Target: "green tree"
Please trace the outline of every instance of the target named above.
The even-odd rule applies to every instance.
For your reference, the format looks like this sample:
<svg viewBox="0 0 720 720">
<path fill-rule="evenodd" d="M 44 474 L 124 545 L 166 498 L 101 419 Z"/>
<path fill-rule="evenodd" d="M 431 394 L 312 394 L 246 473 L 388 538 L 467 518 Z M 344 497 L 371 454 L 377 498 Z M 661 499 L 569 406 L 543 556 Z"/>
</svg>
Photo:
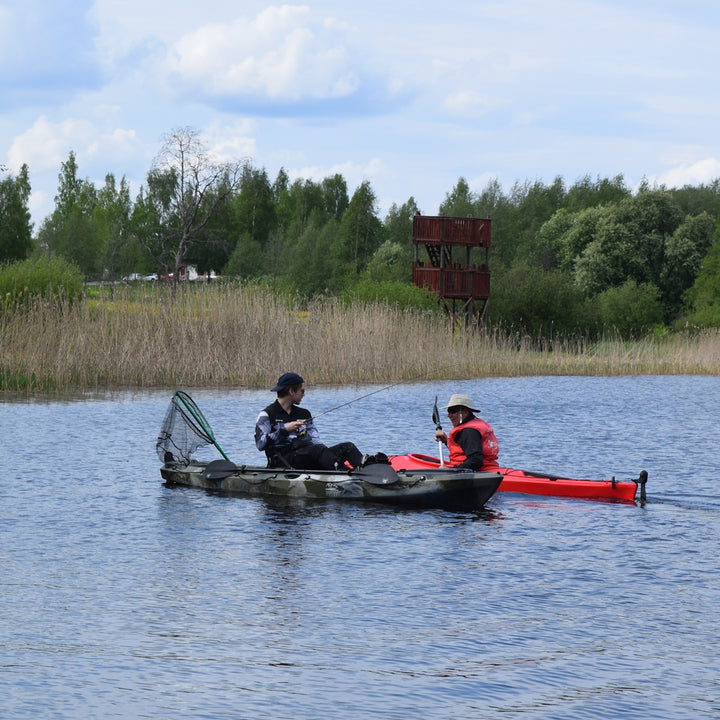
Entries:
<svg viewBox="0 0 720 720">
<path fill-rule="evenodd" d="M 551 270 L 562 265 L 565 272 L 569 272 L 572 268 L 575 255 L 561 254 L 563 249 L 563 239 L 573 228 L 577 220 L 576 215 L 568 212 L 565 208 L 561 208 L 547 221 L 541 227 L 538 232 L 537 243 L 539 252 L 545 260 L 543 266 L 545 270 Z"/>
<path fill-rule="evenodd" d="M 715 227 L 715 222 L 705 211 L 695 217 L 688 216 L 666 241 L 664 263 L 660 273 L 660 281 L 663 292 L 668 320 L 682 309 L 684 293 L 691 288 L 703 267 L 703 260 L 707 255 L 712 244 Z"/>
<path fill-rule="evenodd" d="M 334 275 L 334 268 L 332 252 L 333 243 L 339 232 L 339 223 L 332 217 L 322 224 L 320 215 L 313 215 L 314 219 L 309 223 L 304 232 L 288 251 L 284 265 L 284 275 L 292 287 L 303 295 L 308 296 L 338 291 L 340 287 L 335 284 L 337 279 Z"/>
<path fill-rule="evenodd" d="M 565 186 L 562 177 L 556 177 L 551 185 L 546 185 L 540 181 L 522 184 L 516 183 L 511 190 L 510 201 L 513 211 L 508 220 L 511 224 L 507 229 L 510 235 L 511 246 L 505 250 L 505 260 L 511 264 L 550 265 L 550 259 L 541 254 L 536 240 L 541 227 L 549 219 L 562 207 L 565 194 Z"/>
<path fill-rule="evenodd" d="M 631 196 L 631 191 L 626 185 L 622 175 L 618 175 L 611 179 L 607 178 L 598 178 L 593 182 L 588 174 L 574 183 L 568 190 L 562 206 L 569 212 L 573 213 L 589 208 L 616 203 Z"/>
<path fill-rule="evenodd" d="M 387 239 L 378 248 L 372 256 L 363 272 L 364 276 L 377 281 L 397 281 L 412 282 L 412 264 L 408 259 L 407 250 L 401 244 Z"/>
<path fill-rule="evenodd" d="M 369 182 L 364 180 L 354 193 L 348 207 L 343 216 L 337 237 L 333 246 L 334 276 L 340 286 L 353 282 L 357 276 L 364 268 L 372 255 L 383 241 L 383 226 L 377 215 L 376 197 Z"/>
<path fill-rule="evenodd" d="M 684 297 L 687 313 L 687 320 L 690 324 L 705 327 L 720 327 L 720 228 L 715 231 L 714 241 L 709 251 L 702 262 L 701 269 L 692 285 L 688 290 Z"/>
<path fill-rule="evenodd" d="M 471 191 L 468 182 L 464 177 L 460 177 L 451 192 L 447 193 L 445 199 L 440 205 L 439 212 L 448 216 L 463 217 L 473 216 L 476 208 L 476 197 Z"/>
<path fill-rule="evenodd" d="M 246 165 L 243 172 L 240 188 L 219 208 L 204 230 L 205 242 L 196 244 L 194 251 L 189 254 L 188 259 L 196 263 L 199 271 L 221 270 L 225 273 L 247 277 L 258 277 L 266 273 L 266 251 L 269 239 L 277 225 L 276 204 L 266 171 Z"/>
<path fill-rule="evenodd" d="M 374 254 L 367 268 L 378 277 L 382 276 L 389 280 L 412 281 L 412 264 L 414 256 L 413 239 L 413 225 L 414 217 L 420 213 L 414 197 L 410 197 L 404 204 L 399 207 L 393 202 L 384 220 L 384 234 L 386 239 Z"/>
<path fill-rule="evenodd" d="M 319 184 L 309 179 L 302 180 L 297 179 L 286 190 L 281 192 L 278 201 L 278 214 L 284 235 L 292 241 L 304 233 L 312 217 L 316 223 L 317 219 L 325 216 L 325 201 L 322 188 Z"/>
<path fill-rule="evenodd" d="M 566 274 L 558 270 L 544 271 L 533 266 L 526 264 L 516 266 L 508 270 L 503 269 L 493 274 L 491 286 L 491 295 L 488 306 L 488 318 L 491 325 L 511 328 L 537 337 L 569 336 L 586 330 L 592 323 L 592 317 L 585 297 Z"/>
<path fill-rule="evenodd" d="M 100 276 L 103 270 L 103 253 L 102 238 L 94 225 L 93 214 L 98 201 L 96 187 L 88 180 L 84 180 L 78 177 L 78 166 L 74 152 L 70 151 L 68 160 L 62 163 L 57 194 L 55 198 L 55 208 L 52 214 L 44 220 L 38 234 L 39 246 L 51 253 L 57 253 L 70 262 L 76 264 L 85 275 Z"/>
<path fill-rule="evenodd" d="M 410 197 L 404 204 L 398 207 L 394 202 L 390 207 L 384 221 L 385 233 L 388 240 L 401 246 L 412 249 L 413 225 L 414 216 L 419 215 L 419 209 L 414 198 Z"/>
<path fill-rule="evenodd" d="M 170 205 L 169 190 L 166 190 L 165 175 L 152 172 L 147 177 L 148 188 L 141 187 L 135 200 L 131 216 L 131 226 L 133 234 L 148 260 L 148 266 L 144 266 L 149 272 L 162 269 L 165 274 L 169 273 L 174 263 L 172 248 L 166 223 L 171 223 L 173 219 L 169 211 Z"/>
<path fill-rule="evenodd" d="M 248 233 L 243 233 L 236 241 L 235 246 L 226 263 L 220 267 L 222 273 L 232 277 L 247 278 L 256 278 L 263 275 L 265 263 L 265 254 L 259 242 Z"/>
<path fill-rule="evenodd" d="M 684 214 L 694 216 L 706 211 L 712 218 L 720 218 L 720 178 L 716 178 L 708 184 L 701 184 L 697 186 L 691 186 L 687 185 L 680 188 L 673 189 L 669 191 L 675 201 L 679 206 Z"/>
<path fill-rule="evenodd" d="M 110 173 L 105 176 L 105 184 L 98 192 L 96 205 L 93 211 L 93 221 L 102 251 L 102 263 L 104 271 L 112 278 L 138 271 L 141 265 L 141 249 L 131 232 L 131 220 L 132 206 L 129 187 L 124 176 L 118 188 L 114 175 Z"/>
<path fill-rule="evenodd" d="M 17 177 L 8 176 L 0 181 L 0 262 L 6 261 L 23 260 L 28 256 L 32 247 L 32 228 L 31 217 L 28 204 L 31 190 L 27 165 L 23 164 Z"/>
<path fill-rule="evenodd" d="M 600 320 L 604 329 L 618 332 L 623 337 L 639 336 L 648 332 L 653 326 L 661 324 L 663 320 L 663 309 L 658 288 L 651 283 L 637 283 L 632 279 L 628 279 L 621 285 L 609 288 L 597 295 L 594 301 L 597 307 Z"/>
<path fill-rule="evenodd" d="M 591 297 L 632 280 L 640 288 L 650 284 L 659 291 L 666 321 L 670 321 L 681 307 L 683 294 L 690 286 L 699 271 L 701 260 L 711 243 L 714 221 L 706 214 L 686 218 L 668 191 L 646 189 L 634 196 L 625 198 L 617 203 L 594 207 L 575 213 L 559 212 L 540 229 L 539 238 L 554 250 L 555 260 L 562 271 L 572 274 L 575 284 Z"/>
<path fill-rule="evenodd" d="M 347 189 L 347 183 L 341 174 L 336 174 L 332 176 L 324 178 L 321 184 L 321 189 L 323 200 L 323 209 L 327 218 L 331 218 L 338 222 L 340 222 L 349 205 L 349 201 Z"/>
</svg>

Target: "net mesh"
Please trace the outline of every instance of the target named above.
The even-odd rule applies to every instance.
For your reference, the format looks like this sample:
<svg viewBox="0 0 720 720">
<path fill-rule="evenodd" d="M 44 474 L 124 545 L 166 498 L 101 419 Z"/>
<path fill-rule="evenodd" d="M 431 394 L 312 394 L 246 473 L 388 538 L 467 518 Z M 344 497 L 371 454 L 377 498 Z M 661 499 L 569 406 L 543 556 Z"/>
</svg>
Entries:
<svg viewBox="0 0 720 720">
<path fill-rule="evenodd" d="M 200 448 L 215 442 L 210 427 L 202 413 L 188 394 L 178 390 L 173 396 L 165 416 L 156 444 L 156 451 L 160 460 L 164 463 L 173 462 L 189 462 L 196 451 Z"/>
</svg>

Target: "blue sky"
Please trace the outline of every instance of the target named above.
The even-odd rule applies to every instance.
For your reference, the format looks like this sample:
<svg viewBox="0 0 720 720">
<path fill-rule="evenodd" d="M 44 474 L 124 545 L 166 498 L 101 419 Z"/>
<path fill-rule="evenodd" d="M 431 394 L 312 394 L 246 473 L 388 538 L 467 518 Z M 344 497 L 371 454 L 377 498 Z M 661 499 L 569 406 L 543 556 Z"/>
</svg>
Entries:
<svg viewBox="0 0 720 720">
<path fill-rule="evenodd" d="M 339 171 L 347 181 L 350 194 L 367 179 L 377 195 L 380 214 L 413 196 L 424 214 L 433 214 L 461 175 L 477 193 L 493 178 L 507 190 L 517 181 L 609 177 L 621 174 L 632 188 L 644 178 L 671 187 L 708 182 L 720 176 L 720 5 L 716 0 L 654 1 L 447 0 L 443 2 L 376 0 L 322 0 L 288 4 L 235 0 L 0 0 L 0 163 L 14 173 L 27 162 L 33 191 L 31 209 L 36 226 L 53 208 L 60 165 L 74 150 L 81 176 L 101 186 L 108 171 L 129 180 L 134 198 L 161 146 L 162 136 L 181 126 L 197 129 L 220 159 L 244 159 L 266 169 L 272 181 L 283 166 L 292 178 L 321 179 Z"/>
</svg>

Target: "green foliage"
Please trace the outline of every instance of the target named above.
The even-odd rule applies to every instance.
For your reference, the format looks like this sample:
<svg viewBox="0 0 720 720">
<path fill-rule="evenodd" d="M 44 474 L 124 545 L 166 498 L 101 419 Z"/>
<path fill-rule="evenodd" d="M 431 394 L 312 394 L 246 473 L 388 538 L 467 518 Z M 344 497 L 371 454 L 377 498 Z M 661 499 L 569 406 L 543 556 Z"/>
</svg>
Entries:
<svg viewBox="0 0 720 720">
<path fill-rule="evenodd" d="M 319 294 L 335 293 L 340 289 L 334 269 L 332 257 L 332 246 L 338 234 L 339 224 L 333 217 L 321 224 L 318 220 L 311 222 L 295 244 L 287 248 L 284 259 L 282 276 L 287 278 L 289 285 L 307 297 Z"/>
<path fill-rule="evenodd" d="M 665 296 L 666 316 L 676 315 L 682 307 L 684 294 L 694 283 L 703 269 L 703 261 L 711 246 L 715 223 L 706 212 L 692 217 L 688 216 L 667 240 L 665 252 L 665 260 L 660 277 Z"/>
<path fill-rule="evenodd" d="M 31 189 L 27 164 L 23 165 L 17 178 L 10 176 L 0 181 L 0 262 L 25 259 L 29 255 L 32 245 L 32 225 L 28 206 Z"/>
<path fill-rule="evenodd" d="M 557 270 L 543 271 L 529 265 L 519 265 L 509 270 L 496 273 L 492 276 L 488 314 L 490 325 L 513 328 L 537 337 L 568 336 L 584 332 L 592 322 L 592 314 L 585 298 L 568 275 Z"/>
<path fill-rule="evenodd" d="M 706 211 L 712 218 L 720 218 L 720 178 L 714 180 L 709 184 L 701 184 L 697 186 L 685 186 L 681 188 L 673 189 L 669 191 L 681 209 L 684 215 L 698 215 Z"/>
<path fill-rule="evenodd" d="M 253 239 L 250 235 L 246 234 L 239 238 L 235 247 L 227 262 L 222 268 L 222 273 L 231 277 L 244 278 L 256 278 L 263 275 L 264 261 L 263 249 L 258 241 Z"/>
<path fill-rule="evenodd" d="M 720 327 L 720 229 L 715 234 L 715 241 L 703 261 L 701 270 L 691 287 L 684 297 L 688 314 L 686 320 L 692 325 L 703 327 Z"/>
<path fill-rule="evenodd" d="M 92 220 L 101 247 L 100 262 L 104 273 L 112 279 L 136 272 L 141 268 L 142 256 L 140 245 L 132 235 L 130 224 L 132 206 L 129 187 L 126 178 L 122 178 L 118 188 L 114 175 L 108 174 L 105 179 L 105 184 L 97 194 L 97 203 L 92 212 Z"/>
<path fill-rule="evenodd" d="M 374 253 L 362 275 L 367 277 L 377 282 L 389 281 L 412 282 L 412 256 L 408 254 L 407 248 L 396 242 L 387 239 Z"/>
<path fill-rule="evenodd" d="M 592 207 L 617 203 L 631 196 L 630 190 L 626 185 L 622 176 L 618 175 L 611 179 L 607 178 L 598 178 L 593 182 L 588 174 L 569 187 L 562 206 L 570 212 L 577 212 Z"/>
<path fill-rule="evenodd" d="M 4 306 L 12 304 L 23 304 L 33 297 L 76 299 L 82 295 L 84 278 L 78 267 L 58 256 L 42 256 L 36 259 L 20 261 L 0 266 L 0 297 Z"/>
<path fill-rule="evenodd" d="M 663 309 L 658 289 L 650 283 L 637 284 L 634 280 L 629 279 L 620 286 L 610 288 L 598 294 L 595 300 L 598 310 L 600 320 L 605 331 L 611 330 L 617 332 L 623 337 L 637 337 L 648 332 L 654 327 L 660 325 L 663 320 Z"/>
<path fill-rule="evenodd" d="M 350 288 L 345 289 L 342 293 L 342 297 L 348 301 L 357 300 L 368 303 L 377 302 L 396 305 L 404 309 L 415 309 L 427 311 L 438 312 L 438 299 L 436 295 L 416 286 L 411 283 L 394 280 L 382 280 L 378 281 L 365 274 Z"/>
<path fill-rule="evenodd" d="M 565 272 L 572 273 L 575 284 L 589 297 L 620 286 L 630 279 L 640 286 L 651 284 L 659 291 L 665 321 L 670 321 L 680 309 L 684 291 L 692 284 L 711 241 L 714 223 L 707 213 L 685 217 L 671 194 L 665 191 L 646 190 L 636 196 L 624 198 L 618 203 L 588 209 L 572 214 L 561 210 L 540 229 L 539 237 L 553 252 L 559 267 Z"/>
<path fill-rule="evenodd" d="M 404 204 L 398 207 L 394 202 L 391 206 L 384 221 L 385 235 L 388 240 L 404 248 L 409 260 L 411 260 L 413 248 L 412 244 L 413 228 L 413 220 L 415 216 L 419 214 L 419 209 L 413 197 L 410 197 Z"/>
<path fill-rule="evenodd" d="M 473 216 L 475 209 L 476 199 L 469 186 L 465 178 L 460 177 L 456 185 L 451 192 L 447 193 L 445 200 L 441 203 L 439 208 L 440 214 L 444 214 L 449 216 L 464 217 Z"/>
<path fill-rule="evenodd" d="M 340 222 L 349 205 L 349 201 L 346 180 L 339 174 L 335 174 L 334 176 L 323 179 L 321 183 L 321 187 L 323 202 L 323 208 L 326 218 Z"/>
<path fill-rule="evenodd" d="M 383 226 L 377 216 L 376 197 L 369 183 L 365 180 L 356 190 L 343 216 L 337 236 L 333 244 L 332 251 L 334 265 L 333 274 L 336 284 L 351 284 L 367 263 L 369 259 L 382 242 Z"/>
<path fill-rule="evenodd" d="M 98 203 L 97 192 L 93 184 L 78 177 L 78 168 L 74 152 L 70 151 L 67 161 L 61 165 L 55 211 L 42 223 L 38 236 L 40 247 L 50 252 L 61 256 L 71 263 L 77 265 L 84 274 L 91 276 L 99 276 L 103 271 L 102 253 L 103 249 L 101 235 L 93 220 L 93 213 Z"/>
</svg>

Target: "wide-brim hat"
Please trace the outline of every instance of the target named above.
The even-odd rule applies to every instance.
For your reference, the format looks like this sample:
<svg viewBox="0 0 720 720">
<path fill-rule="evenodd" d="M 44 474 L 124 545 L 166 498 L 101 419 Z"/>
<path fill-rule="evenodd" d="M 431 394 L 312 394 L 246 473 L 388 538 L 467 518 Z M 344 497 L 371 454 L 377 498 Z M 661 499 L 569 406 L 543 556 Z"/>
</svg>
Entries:
<svg viewBox="0 0 720 720">
<path fill-rule="evenodd" d="M 453 394 L 450 398 L 447 405 L 441 409 L 446 409 L 450 407 L 460 406 L 465 407 L 472 412 L 480 412 L 480 410 L 473 407 L 473 404 L 471 400 L 468 396 L 460 394 Z"/>
<path fill-rule="evenodd" d="M 273 392 L 278 392 L 287 388 L 304 383 L 304 379 L 298 374 L 291 371 L 280 376 L 275 386 L 270 390 Z"/>
</svg>

